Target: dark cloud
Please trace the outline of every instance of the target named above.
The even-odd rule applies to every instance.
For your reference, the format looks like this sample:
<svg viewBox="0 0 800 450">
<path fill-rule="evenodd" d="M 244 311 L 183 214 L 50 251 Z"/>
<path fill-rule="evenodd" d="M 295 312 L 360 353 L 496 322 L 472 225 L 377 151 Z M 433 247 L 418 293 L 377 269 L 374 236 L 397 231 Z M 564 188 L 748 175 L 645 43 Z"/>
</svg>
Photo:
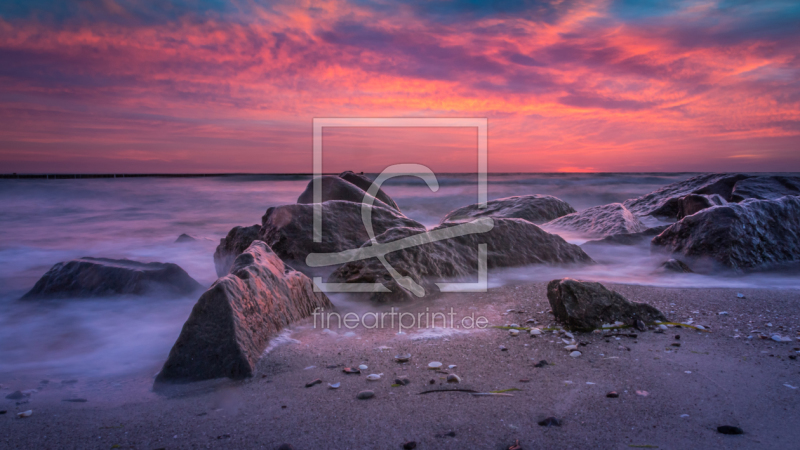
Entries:
<svg viewBox="0 0 800 450">
<path fill-rule="evenodd" d="M 623 100 L 608 98 L 589 93 L 573 93 L 560 98 L 559 102 L 565 105 L 586 108 L 594 108 L 614 110 L 620 110 L 637 111 L 651 108 L 656 106 L 656 102 L 623 99 Z"/>
</svg>

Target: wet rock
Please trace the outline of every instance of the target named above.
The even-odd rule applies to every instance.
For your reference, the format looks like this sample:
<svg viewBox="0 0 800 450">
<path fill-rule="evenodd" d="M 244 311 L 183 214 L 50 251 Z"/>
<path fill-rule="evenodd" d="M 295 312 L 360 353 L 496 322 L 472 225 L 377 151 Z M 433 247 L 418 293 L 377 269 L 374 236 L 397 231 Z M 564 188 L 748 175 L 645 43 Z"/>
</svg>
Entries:
<svg viewBox="0 0 800 450">
<path fill-rule="evenodd" d="M 375 395 L 374 391 L 368 390 L 363 390 L 365 391 L 360 391 L 357 395 L 357 399 L 369 399 L 374 397 Z"/>
<path fill-rule="evenodd" d="M 700 211 L 713 206 L 723 205 L 729 203 L 719 195 L 707 195 L 691 194 L 680 198 L 677 200 L 678 210 L 675 218 L 679 220 L 687 216 L 692 215 Z"/>
<path fill-rule="evenodd" d="M 538 425 L 546 427 L 550 427 L 554 426 L 559 427 L 561 426 L 561 421 L 558 419 L 554 417 L 548 417 L 538 422 Z"/>
<path fill-rule="evenodd" d="M 767 268 L 775 265 L 800 261 L 800 233 L 796 233 L 800 226 L 800 197 L 786 196 L 776 200 L 746 200 L 740 203 L 706 209 L 684 219 L 674 224 L 652 240 L 653 249 L 675 254 L 698 261 L 709 260 L 725 268 L 743 270 Z"/>
<path fill-rule="evenodd" d="M 776 176 L 759 176 L 741 180 L 734 185 L 731 195 L 732 201 L 738 202 L 750 198 L 766 200 L 769 199 L 776 199 L 787 195 L 800 196 L 800 177 L 796 176 L 787 176 L 780 175 Z"/>
<path fill-rule="evenodd" d="M 740 427 L 725 425 L 717 427 L 717 431 L 722 434 L 731 435 L 740 435 L 744 434 L 744 432 Z"/>
<path fill-rule="evenodd" d="M 34 300 L 103 297 L 126 295 L 143 296 L 143 295 L 184 296 L 194 293 L 201 289 L 201 285 L 187 274 L 180 266 L 170 263 L 142 263 L 137 261 L 85 257 L 69 261 L 57 263 L 39 279 L 33 288 L 23 296 L 20 300 Z"/>
<path fill-rule="evenodd" d="M 579 281 L 568 278 L 553 280 L 547 285 L 547 296 L 555 317 L 574 330 L 593 330 L 601 327 L 605 323 L 613 323 L 617 321 L 625 323 L 634 323 L 637 319 L 645 322 L 666 321 L 665 315 L 655 308 L 647 304 L 630 302 L 619 293 L 607 289 L 599 283 Z"/>
<path fill-rule="evenodd" d="M 669 259 L 660 265 L 657 271 L 664 273 L 668 272 L 671 273 L 693 273 L 693 271 L 687 264 L 682 261 L 675 259 Z"/>
<path fill-rule="evenodd" d="M 231 229 L 226 237 L 221 239 L 219 244 L 215 251 L 214 256 L 215 269 L 218 277 L 223 277 L 228 274 L 231 267 L 236 257 L 246 250 L 254 241 L 259 239 L 261 226 L 259 225 L 253 225 L 251 226 L 237 226 Z"/>
<path fill-rule="evenodd" d="M 391 208 L 399 212 L 399 209 L 393 201 L 391 206 L 378 198 L 373 198 L 367 194 L 366 190 L 338 176 L 321 176 L 322 188 L 322 202 L 334 200 L 347 201 L 361 204 L 365 198 L 370 198 L 373 205 L 387 208 Z M 311 180 L 308 184 L 305 190 L 299 197 L 297 201 L 298 204 L 314 204 L 313 190 L 314 180 Z M 387 194 L 383 193 L 384 197 L 388 198 Z M 371 186 L 371 181 L 367 181 Z"/>
<path fill-rule="evenodd" d="M 435 293 L 439 291 L 434 281 L 445 280 L 463 280 L 474 283 L 478 269 L 478 244 L 487 244 L 487 268 L 514 267 L 536 264 L 586 264 L 593 263 L 590 257 L 577 246 L 568 243 L 560 237 L 546 232 L 528 221 L 517 219 L 494 219 L 489 231 L 429 243 L 419 230 L 408 228 L 394 228 L 376 237 L 381 244 L 402 239 L 418 240 L 421 244 L 386 254 L 386 260 L 404 277 L 409 277 L 423 288 L 425 293 Z M 344 264 L 334 271 L 329 278 L 330 282 L 380 282 L 391 291 L 368 294 L 371 300 L 382 302 L 416 299 L 415 294 L 398 284 L 376 257 Z M 448 223 L 432 229 L 433 233 L 458 224 Z"/>
<path fill-rule="evenodd" d="M 195 242 L 197 239 L 189 234 L 183 233 L 176 239 L 175 243 L 182 243 Z"/>
<path fill-rule="evenodd" d="M 322 217 L 322 242 L 317 243 L 313 242 L 313 204 L 295 204 L 270 207 L 262 218 L 262 226 L 240 227 L 233 228 L 228 236 L 222 239 L 214 254 L 215 265 L 218 276 L 226 275 L 232 261 L 254 240 L 258 239 L 266 242 L 280 258 L 292 264 L 296 269 L 307 272 L 306 258 L 310 252 L 331 253 L 357 248 L 368 241 L 369 237 L 363 224 L 361 214 L 362 203 L 343 201 L 330 201 L 321 203 Z M 375 206 L 372 210 L 372 223 L 375 234 L 380 234 L 391 228 L 412 228 L 419 232 L 425 229 L 424 225 L 406 217 L 399 212 L 390 208 Z"/>
<path fill-rule="evenodd" d="M 751 177 L 741 174 L 723 174 L 706 174 L 693 177 L 687 180 L 671 184 L 638 198 L 625 201 L 623 205 L 634 214 L 638 216 L 652 215 L 658 217 L 677 218 L 680 206 L 680 199 L 690 194 L 709 195 L 717 194 L 726 201 L 732 201 L 732 192 L 736 183 Z"/>
<path fill-rule="evenodd" d="M 339 177 L 357 186 L 366 192 L 369 190 L 372 185 L 372 180 L 371 180 L 362 174 L 357 174 L 351 171 L 345 171 L 340 174 Z M 398 206 L 392 198 L 381 189 L 379 189 L 375 196 L 379 200 L 396 210 L 400 210 Z"/>
<path fill-rule="evenodd" d="M 538 195 L 526 195 L 510 197 L 489 201 L 484 209 L 479 208 L 477 203 L 454 210 L 446 215 L 442 222 L 455 221 L 483 217 L 523 219 L 536 224 L 541 224 L 572 213 L 576 212 L 569 204 L 553 196 Z"/>
<path fill-rule="evenodd" d="M 571 231 L 586 237 L 603 237 L 626 233 L 637 233 L 645 231 L 647 227 L 634 215 L 620 203 L 615 203 L 593 207 L 579 212 L 570 214 L 546 223 L 543 227 L 548 230 L 560 230 Z"/>
<path fill-rule="evenodd" d="M 155 382 L 174 381 L 189 381 L 223 377 L 238 379 L 252 376 L 256 362 L 264 351 L 269 340 L 288 324 L 310 315 L 318 308 L 333 308 L 330 300 L 322 293 L 314 292 L 311 279 L 289 267 L 262 241 L 255 241 L 246 251 L 236 258 L 230 274 L 217 280 L 200 298 L 193 309 Z"/>
</svg>

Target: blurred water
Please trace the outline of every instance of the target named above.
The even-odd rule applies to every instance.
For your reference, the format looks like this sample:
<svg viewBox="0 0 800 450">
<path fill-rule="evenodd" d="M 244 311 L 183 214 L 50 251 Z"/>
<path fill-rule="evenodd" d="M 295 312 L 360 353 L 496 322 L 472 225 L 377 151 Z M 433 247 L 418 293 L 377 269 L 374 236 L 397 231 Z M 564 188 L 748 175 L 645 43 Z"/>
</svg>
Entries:
<svg viewBox="0 0 800 450">
<path fill-rule="evenodd" d="M 17 300 L 55 263 L 77 257 L 88 256 L 177 263 L 205 287 L 216 279 L 212 255 L 217 244 L 232 226 L 258 224 L 267 207 L 294 202 L 311 178 L 303 176 L 252 175 L 202 178 L 133 178 L 49 180 L 0 180 L 0 375 L 23 372 L 49 376 L 100 375 L 137 370 L 158 371 L 197 298 L 172 299 L 146 298 L 75 300 L 43 304 L 20 304 Z M 579 210 L 639 196 L 667 184 L 688 178 L 693 174 L 497 174 L 489 176 L 489 199 L 526 194 L 549 194 L 563 199 Z M 474 175 L 447 175 L 439 175 L 440 190 L 433 194 L 422 180 L 410 177 L 391 179 L 384 187 L 406 214 L 429 226 L 437 224 L 448 211 L 478 201 Z M 672 285 L 677 278 L 657 278 L 650 274 L 659 261 L 646 247 L 586 249 L 601 264 L 577 273 L 594 279 L 623 282 Z M 576 273 L 553 268 L 507 270 L 490 276 L 493 284 L 520 279 L 549 279 Z M 679 277 L 680 285 L 708 284 L 712 278 L 695 275 Z M 765 276 L 736 279 L 736 285 L 743 283 L 774 285 Z M 198 238 L 196 242 L 178 244 L 173 241 L 183 232 Z"/>
</svg>

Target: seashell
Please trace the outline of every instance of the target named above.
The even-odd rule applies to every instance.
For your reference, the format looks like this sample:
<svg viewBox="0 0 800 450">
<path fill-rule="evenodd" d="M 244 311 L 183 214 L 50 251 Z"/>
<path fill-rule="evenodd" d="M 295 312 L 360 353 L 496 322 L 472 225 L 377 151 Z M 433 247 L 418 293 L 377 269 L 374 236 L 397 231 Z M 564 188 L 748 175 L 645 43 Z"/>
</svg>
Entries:
<svg viewBox="0 0 800 450">
<path fill-rule="evenodd" d="M 405 353 L 407 354 L 394 355 L 396 356 L 394 358 L 396 362 L 401 363 L 407 362 L 411 359 L 411 355 L 410 353 Z"/>
<path fill-rule="evenodd" d="M 448 374 L 446 381 L 449 383 L 459 383 L 461 382 L 461 378 L 458 375 L 454 374 L 450 374 L 449 376 Z"/>
<path fill-rule="evenodd" d="M 448 368 L 451 369 L 458 367 L 455 365 L 449 365 Z"/>
<path fill-rule="evenodd" d="M 509 332 L 510 336 L 514 336 L 514 337 L 519 335 L 519 330 L 515 329 L 510 329 Z"/>
<path fill-rule="evenodd" d="M 368 368 L 369 367 L 363 364 L 361 365 L 360 365 L 357 367 L 361 370 L 367 370 Z"/>
<path fill-rule="evenodd" d="M 375 395 L 374 391 L 366 390 L 362 391 L 357 394 L 357 399 L 369 399 L 374 397 Z"/>
<path fill-rule="evenodd" d="M 570 339 L 574 339 L 574 335 L 572 333 L 568 332 L 564 333 L 564 335 L 565 337 Z"/>
<path fill-rule="evenodd" d="M 367 376 L 367 380 L 371 381 L 375 381 L 380 380 L 383 373 L 379 374 L 371 374 Z"/>
<path fill-rule="evenodd" d="M 33 412 L 32 410 L 28 410 L 23 412 L 17 413 L 17 416 L 20 418 L 26 418 L 31 416 Z"/>
<path fill-rule="evenodd" d="M 568 345 L 564 347 L 565 350 L 572 351 L 577 350 L 577 345 L 573 345 Z"/>
<path fill-rule="evenodd" d="M 339 382 L 335 383 L 332 383 L 334 384 L 328 383 L 329 388 L 332 389 L 338 389 L 341 385 L 341 383 Z"/>
<path fill-rule="evenodd" d="M 579 351 L 573 351 L 568 355 L 574 358 L 577 357 L 581 356 L 583 354 Z"/>
<path fill-rule="evenodd" d="M 440 362 L 436 361 L 428 363 L 428 368 L 431 369 L 439 369 L 444 365 Z"/>
<path fill-rule="evenodd" d="M 531 336 L 535 336 L 542 335 L 543 334 L 541 330 L 538 328 L 534 328 L 530 330 L 530 334 Z"/>
</svg>

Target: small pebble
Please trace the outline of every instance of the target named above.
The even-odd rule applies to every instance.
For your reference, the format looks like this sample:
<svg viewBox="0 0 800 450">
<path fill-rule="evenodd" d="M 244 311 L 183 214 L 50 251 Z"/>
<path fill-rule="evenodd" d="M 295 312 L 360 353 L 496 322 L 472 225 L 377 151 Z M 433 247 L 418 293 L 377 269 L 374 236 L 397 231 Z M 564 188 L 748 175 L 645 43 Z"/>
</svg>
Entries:
<svg viewBox="0 0 800 450">
<path fill-rule="evenodd" d="M 356 369 L 348 367 L 345 367 L 343 370 L 344 373 L 351 374 L 360 374 L 360 370 L 356 368 Z"/>
<path fill-rule="evenodd" d="M 547 361 L 546 360 L 542 360 L 535 364 L 534 363 L 534 367 L 538 368 L 542 368 L 547 366 L 549 365 Z"/>
<path fill-rule="evenodd" d="M 405 442 L 403 445 L 403 449 L 406 450 L 411 450 L 416 449 L 417 445 L 418 444 L 414 441 L 408 441 L 410 442 Z"/>
<path fill-rule="evenodd" d="M 399 385 L 406 385 L 410 384 L 410 380 L 408 377 L 404 376 L 400 376 L 396 378 L 394 382 Z"/>
<path fill-rule="evenodd" d="M 305 387 L 308 388 L 318 384 L 319 384 L 323 383 L 321 379 L 316 379 L 306 384 Z"/>
<path fill-rule="evenodd" d="M 502 351 L 506 351 L 508 350 L 505 346 L 501 345 L 500 344 L 499 349 Z"/>
<path fill-rule="evenodd" d="M 579 351 L 572 351 L 569 355 L 569 356 L 574 358 L 579 357 L 583 354 Z"/>
<path fill-rule="evenodd" d="M 739 435 L 744 434 L 744 432 L 741 428 L 733 426 L 725 425 L 717 427 L 717 430 L 719 433 L 729 435 Z"/>
<path fill-rule="evenodd" d="M 371 374 L 367 376 L 367 380 L 370 381 L 377 381 L 381 379 L 381 376 L 384 374 L 380 373 L 382 374 Z"/>
<path fill-rule="evenodd" d="M 369 367 L 363 364 L 358 366 L 359 370 L 367 370 L 368 368 Z"/>
<path fill-rule="evenodd" d="M 88 401 L 87 399 L 83 398 L 73 398 L 69 399 L 64 399 L 61 401 L 65 402 L 84 403 Z"/>
<path fill-rule="evenodd" d="M 26 418 L 31 416 L 33 412 L 32 410 L 28 410 L 23 412 L 17 413 L 18 418 Z"/>
<path fill-rule="evenodd" d="M 339 382 L 335 383 L 332 383 L 334 384 L 328 383 L 329 388 L 332 389 L 338 389 L 341 385 L 341 383 Z"/>
<path fill-rule="evenodd" d="M 611 391 L 606 394 L 607 399 L 608 398 L 618 398 L 619 396 L 618 392 L 614 391 Z"/>
<path fill-rule="evenodd" d="M 369 390 L 365 390 L 360 392 L 357 394 L 357 399 L 368 399 L 373 398 L 375 394 L 374 391 Z"/>
<path fill-rule="evenodd" d="M 544 334 L 541 332 L 543 331 L 538 328 L 534 328 L 529 331 L 531 336 L 536 336 Z"/>
<path fill-rule="evenodd" d="M 429 382 L 430 385 L 434 385 L 436 383 L 435 379 L 431 379 Z"/>
<path fill-rule="evenodd" d="M 511 329 L 510 331 L 509 329 L 509 335 L 513 337 L 515 337 L 519 335 L 519 330 L 515 329 Z"/>
<path fill-rule="evenodd" d="M 411 354 L 402 354 L 400 355 L 396 355 L 394 358 L 396 362 L 401 363 L 408 362 L 411 358 Z"/>
<path fill-rule="evenodd" d="M 549 417 L 547 418 L 542 420 L 538 422 L 538 425 L 547 427 L 556 426 L 561 426 L 561 421 L 558 419 L 554 417 Z"/>
<path fill-rule="evenodd" d="M 442 363 L 437 361 L 433 361 L 428 364 L 428 368 L 436 370 L 436 369 L 440 369 L 443 365 Z"/>
</svg>

